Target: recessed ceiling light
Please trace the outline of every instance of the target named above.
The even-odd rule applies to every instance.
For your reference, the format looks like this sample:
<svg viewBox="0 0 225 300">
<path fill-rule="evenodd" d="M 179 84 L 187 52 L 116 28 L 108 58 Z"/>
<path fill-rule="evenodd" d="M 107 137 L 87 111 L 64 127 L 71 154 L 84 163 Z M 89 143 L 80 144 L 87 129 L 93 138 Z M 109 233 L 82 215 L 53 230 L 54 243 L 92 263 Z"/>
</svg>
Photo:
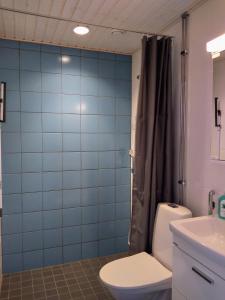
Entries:
<svg viewBox="0 0 225 300">
<path fill-rule="evenodd" d="M 81 35 L 87 35 L 85 34 L 89 33 L 89 28 L 85 26 L 77 26 L 73 29 L 74 33 Z"/>
</svg>

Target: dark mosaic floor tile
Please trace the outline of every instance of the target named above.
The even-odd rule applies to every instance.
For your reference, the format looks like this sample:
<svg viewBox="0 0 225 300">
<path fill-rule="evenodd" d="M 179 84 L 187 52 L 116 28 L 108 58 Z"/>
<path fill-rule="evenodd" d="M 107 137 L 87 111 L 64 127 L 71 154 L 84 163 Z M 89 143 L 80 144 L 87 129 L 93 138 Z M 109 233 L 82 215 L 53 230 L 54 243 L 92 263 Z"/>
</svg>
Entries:
<svg viewBox="0 0 225 300">
<path fill-rule="evenodd" d="M 105 287 L 101 283 L 99 279 L 99 269 L 105 264 L 113 260 L 126 256 L 126 254 L 122 254 L 118 255 L 114 255 L 107 257 L 102 257 L 73 262 L 62 265 L 51 266 L 43 268 L 10 274 L 3 274 L 2 291 L 0 296 L 0 300 L 109 300 L 113 298 Z"/>
</svg>

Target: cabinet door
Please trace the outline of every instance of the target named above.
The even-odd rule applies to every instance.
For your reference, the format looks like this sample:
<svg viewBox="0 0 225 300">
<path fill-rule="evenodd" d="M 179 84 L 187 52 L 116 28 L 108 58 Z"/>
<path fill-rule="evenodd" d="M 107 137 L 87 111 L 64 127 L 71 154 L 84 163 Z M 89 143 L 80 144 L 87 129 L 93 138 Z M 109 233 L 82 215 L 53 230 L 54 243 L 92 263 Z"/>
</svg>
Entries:
<svg viewBox="0 0 225 300">
<path fill-rule="evenodd" d="M 225 281 L 188 255 L 176 247 L 174 247 L 173 258 L 173 288 L 177 289 L 183 295 L 189 300 L 225 300 Z M 180 300 L 184 298 L 176 298 Z"/>
</svg>

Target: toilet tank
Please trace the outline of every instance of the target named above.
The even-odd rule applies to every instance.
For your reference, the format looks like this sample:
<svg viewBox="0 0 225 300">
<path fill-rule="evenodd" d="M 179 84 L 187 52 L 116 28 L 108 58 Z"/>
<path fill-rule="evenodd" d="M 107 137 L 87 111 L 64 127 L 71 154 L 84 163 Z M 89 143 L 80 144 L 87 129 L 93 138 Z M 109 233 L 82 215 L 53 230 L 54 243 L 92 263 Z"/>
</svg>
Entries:
<svg viewBox="0 0 225 300">
<path fill-rule="evenodd" d="M 187 208 L 179 205 L 164 203 L 159 203 L 157 209 L 156 217 L 155 222 L 153 240 L 153 256 L 166 267 L 170 270 L 172 270 L 172 234 L 169 228 L 169 223 L 174 220 L 183 219 L 192 217 L 191 211 Z"/>
</svg>

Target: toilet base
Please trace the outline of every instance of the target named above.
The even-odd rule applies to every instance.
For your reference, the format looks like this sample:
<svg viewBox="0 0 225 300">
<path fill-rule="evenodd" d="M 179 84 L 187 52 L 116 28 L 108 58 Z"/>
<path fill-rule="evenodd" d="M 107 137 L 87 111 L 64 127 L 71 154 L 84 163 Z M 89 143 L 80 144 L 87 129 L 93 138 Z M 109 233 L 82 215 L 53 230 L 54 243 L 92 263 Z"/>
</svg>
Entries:
<svg viewBox="0 0 225 300">
<path fill-rule="evenodd" d="M 148 293 L 131 293 L 127 291 L 116 291 L 109 288 L 110 291 L 113 296 L 116 300 L 171 300 L 172 298 L 172 289 L 168 289 L 164 290 L 156 291 Z"/>
</svg>

